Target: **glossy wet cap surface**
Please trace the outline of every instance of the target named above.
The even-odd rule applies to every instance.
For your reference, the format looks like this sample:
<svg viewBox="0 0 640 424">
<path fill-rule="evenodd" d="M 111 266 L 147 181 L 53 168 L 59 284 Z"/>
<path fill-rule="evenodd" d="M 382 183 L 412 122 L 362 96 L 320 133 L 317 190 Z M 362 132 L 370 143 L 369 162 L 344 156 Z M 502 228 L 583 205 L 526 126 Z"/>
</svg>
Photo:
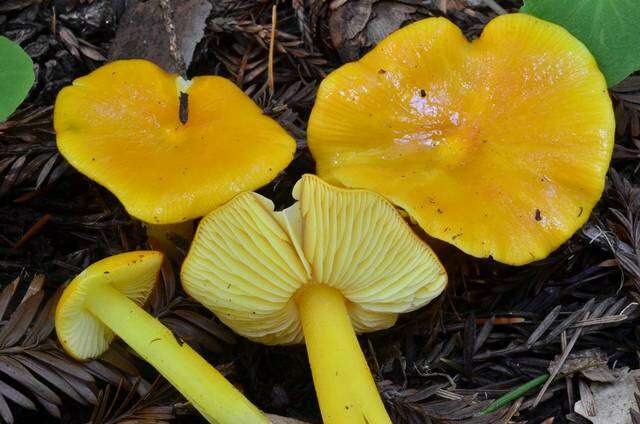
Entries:
<svg viewBox="0 0 640 424">
<path fill-rule="evenodd" d="M 390 35 L 360 61 L 348 64 L 331 73 L 321 84 L 308 128 L 308 143 L 317 164 L 318 174 L 334 184 L 377 191 L 408 212 L 429 235 L 446 241 L 477 257 L 492 257 L 507 264 L 522 264 L 546 257 L 583 225 L 601 194 L 614 143 L 614 116 L 605 81 L 589 51 L 563 28 L 527 15 L 511 14 L 495 18 L 485 28 L 480 38 L 470 43 L 453 23 L 443 18 L 430 18 L 410 25 Z"/>
<path fill-rule="evenodd" d="M 110 63 L 79 79 L 61 91 L 56 101 L 54 119 L 58 148 L 66 159 L 81 172 L 113 192 L 131 215 L 151 224 L 176 223 L 203 216 L 242 191 L 257 189 L 271 181 L 293 158 L 296 142 L 275 121 L 263 114 L 261 109 L 234 84 L 226 79 L 214 76 L 197 77 L 188 82 L 164 71 L 152 63 L 141 60 L 125 60 Z M 185 125 L 180 122 L 180 90 L 188 92 L 188 118 Z"/>
</svg>

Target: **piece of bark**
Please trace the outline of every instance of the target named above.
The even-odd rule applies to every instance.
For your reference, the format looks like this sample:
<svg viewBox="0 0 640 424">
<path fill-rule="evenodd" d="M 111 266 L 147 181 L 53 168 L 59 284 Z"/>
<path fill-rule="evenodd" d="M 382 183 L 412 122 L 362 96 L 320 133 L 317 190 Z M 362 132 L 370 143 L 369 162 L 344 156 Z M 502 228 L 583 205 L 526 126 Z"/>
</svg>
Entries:
<svg viewBox="0 0 640 424">
<path fill-rule="evenodd" d="M 169 72 L 177 72 L 178 69 L 169 47 L 169 34 L 163 19 L 163 11 L 159 0 L 150 0 L 145 2 L 135 1 L 130 2 L 120 21 L 113 43 L 109 52 L 109 60 L 128 59 L 138 58 L 150 60 Z M 200 42 L 204 34 L 207 19 L 212 9 L 211 3 L 207 0 L 190 0 L 180 1 L 172 0 L 174 25 L 175 26 L 178 49 L 187 68 L 192 61 L 196 45 Z"/>
<path fill-rule="evenodd" d="M 359 59 L 364 53 L 377 44 L 383 39 L 412 20 L 412 15 L 418 11 L 417 6 L 402 2 L 383 0 L 356 0 L 343 3 L 337 3 L 331 14 L 329 21 L 329 26 L 332 43 L 339 53 L 342 61 L 351 61 Z"/>
<path fill-rule="evenodd" d="M 374 5 L 373 12 L 373 17 L 368 24 L 366 28 L 366 32 L 367 40 L 374 45 L 378 44 L 384 38 L 401 27 L 406 22 L 410 20 L 412 14 L 417 11 L 417 7 L 401 3 L 389 1 L 382 1 Z"/>
<path fill-rule="evenodd" d="M 363 32 L 371 16 L 373 0 L 356 0 L 345 3 L 332 12 L 329 21 L 329 26 L 332 43 L 339 53 L 343 61 L 350 61 L 358 59 L 360 50 L 366 41 Z"/>
</svg>

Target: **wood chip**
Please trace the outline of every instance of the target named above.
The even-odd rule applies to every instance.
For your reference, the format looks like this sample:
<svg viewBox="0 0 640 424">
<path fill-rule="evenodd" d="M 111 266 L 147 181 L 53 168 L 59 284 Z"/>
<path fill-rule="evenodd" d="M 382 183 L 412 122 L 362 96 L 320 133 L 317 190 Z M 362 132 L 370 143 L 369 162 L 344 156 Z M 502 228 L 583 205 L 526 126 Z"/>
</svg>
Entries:
<svg viewBox="0 0 640 424">
<path fill-rule="evenodd" d="M 172 56 L 169 46 L 169 35 L 165 27 L 161 6 L 159 0 L 151 0 L 144 2 L 130 2 L 121 20 L 108 55 L 109 60 L 140 58 L 150 60 L 169 72 L 179 72 L 178 65 Z M 206 0 L 190 0 L 180 1 L 172 0 L 173 14 L 178 48 L 186 68 L 191 64 L 196 46 L 202 39 L 207 19 L 212 9 L 211 3 Z"/>
</svg>

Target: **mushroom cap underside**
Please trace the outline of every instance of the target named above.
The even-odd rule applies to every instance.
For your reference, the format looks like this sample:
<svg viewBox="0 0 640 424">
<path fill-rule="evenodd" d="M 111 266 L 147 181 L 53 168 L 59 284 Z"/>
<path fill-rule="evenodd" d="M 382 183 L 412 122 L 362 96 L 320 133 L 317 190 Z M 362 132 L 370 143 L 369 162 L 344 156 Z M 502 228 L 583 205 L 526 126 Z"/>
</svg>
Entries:
<svg viewBox="0 0 640 424">
<path fill-rule="evenodd" d="M 249 338 L 266 344 L 285 344 L 301 342 L 303 337 L 294 295 L 299 288 L 307 284 L 326 284 L 339 290 L 345 298 L 351 319 L 357 332 L 368 332 L 390 327 L 394 324 L 398 314 L 419 308 L 441 293 L 447 282 L 446 272 L 433 252 L 410 228 L 391 204 L 375 193 L 362 190 L 350 190 L 334 187 L 311 175 L 305 175 L 295 186 L 293 196 L 299 201 L 285 211 L 275 212 L 271 201 L 255 193 L 243 193 L 202 219 L 181 272 L 183 286 L 187 293 L 212 311 L 236 332 Z"/>
<path fill-rule="evenodd" d="M 114 333 L 86 309 L 85 302 L 93 287 L 108 284 L 139 305 L 144 304 L 156 283 L 164 255 L 159 252 L 153 251 L 133 251 L 112 256 L 92 264 L 77 276 L 65 289 L 57 305 L 55 315 L 55 326 L 58 338 L 66 352 L 76 359 L 82 360 L 97 357 L 107 350 L 114 337 Z"/>
</svg>

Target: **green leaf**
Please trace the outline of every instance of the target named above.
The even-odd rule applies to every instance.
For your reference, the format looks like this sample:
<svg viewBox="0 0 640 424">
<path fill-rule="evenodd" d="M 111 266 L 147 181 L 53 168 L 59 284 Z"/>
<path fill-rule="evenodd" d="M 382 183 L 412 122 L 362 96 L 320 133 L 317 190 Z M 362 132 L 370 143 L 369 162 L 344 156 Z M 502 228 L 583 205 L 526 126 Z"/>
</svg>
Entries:
<svg viewBox="0 0 640 424">
<path fill-rule="evenodd" d="M 7 117 L 13 113 L 26 97 L 35 79 L 32 60 L 19 45 L 0 35 L 0 122 L 5 121 Z"/>
<path fill-rule="evenodd" d="M 595 57 L 610 87 L 614 85 L 636 70 L 640 69 L 640 0 L 526 0 L 520 11 L 535 16 L 562 26 L 587 46 Z"/>
</svg>

